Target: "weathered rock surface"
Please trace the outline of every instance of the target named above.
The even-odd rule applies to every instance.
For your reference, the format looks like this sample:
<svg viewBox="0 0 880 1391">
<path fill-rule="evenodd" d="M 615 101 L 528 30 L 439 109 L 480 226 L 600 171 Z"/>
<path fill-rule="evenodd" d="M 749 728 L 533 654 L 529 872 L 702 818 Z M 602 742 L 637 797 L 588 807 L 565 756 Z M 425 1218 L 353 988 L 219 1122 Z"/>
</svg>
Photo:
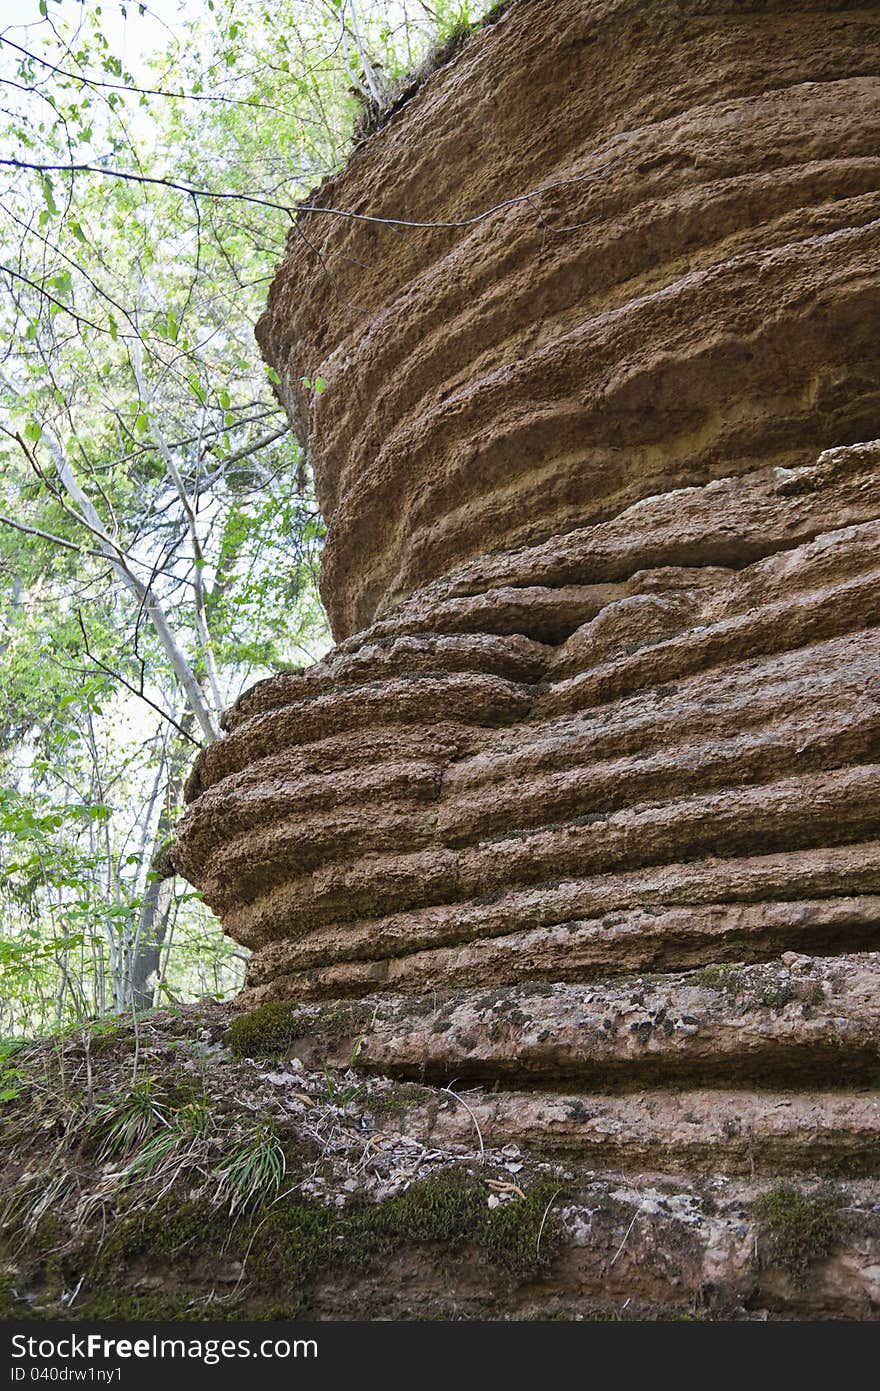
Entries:
<svg viewBox="0 0 880 1391">
<path fill-rule="evenodd" d="M 709 1172 L 876 1172 L 880 1045 L 880 449 L 880 5 L 817 1 L 730 4 L 720 0 L 516 0 L 420 89 L 311 201 L 296 225 L 257 332 L 296 429 L 309 448 L 328 531 L 321 586 L 339 646 L 313 669 L 261 682 L 226 716 L 226 737 L 199 756 L 174 860 L 253 954 L 242 1003 L 291 1002 L 363 1001 L 368 1020 L 355 1040 L 359 1068 L 442 1085 L 457 1079 L 505 1090 L 470 1102 L 491 1132 L 595 1165 L 642 1166 L 647 1156 Z"/>
</svg>

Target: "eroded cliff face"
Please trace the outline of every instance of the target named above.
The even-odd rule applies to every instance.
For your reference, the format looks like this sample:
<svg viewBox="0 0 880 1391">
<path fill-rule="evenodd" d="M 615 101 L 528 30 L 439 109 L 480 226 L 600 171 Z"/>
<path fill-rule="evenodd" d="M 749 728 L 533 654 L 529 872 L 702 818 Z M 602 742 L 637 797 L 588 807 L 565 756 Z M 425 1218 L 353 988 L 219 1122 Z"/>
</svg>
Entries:
<svg viewBox="0 0 880 1391">
<path fill-rule="evenodd" d="M 596 1165 L 741 1173 L 877 1171 L 880 859 L 880 4 L 698 0 L 516 0 L 417 92 L 311 202 L 325 210 L 301 214 L 257 332 L 295 426 L 309 449 L 329 530 L 321 586 L 339 646 L 316 667 L 256 685 L 227 716 L 227 736 L 198 759 L 175 862 L 253 954 L 243 1003 L 366 1000 L 357 1065 L 392 1076 L 502 1088 L 471 1105 L 499 1144 L 509 1135 Z M 877 1240 L 858 1256 L 861 1300 L 880 1302 Z"/>
</svg>

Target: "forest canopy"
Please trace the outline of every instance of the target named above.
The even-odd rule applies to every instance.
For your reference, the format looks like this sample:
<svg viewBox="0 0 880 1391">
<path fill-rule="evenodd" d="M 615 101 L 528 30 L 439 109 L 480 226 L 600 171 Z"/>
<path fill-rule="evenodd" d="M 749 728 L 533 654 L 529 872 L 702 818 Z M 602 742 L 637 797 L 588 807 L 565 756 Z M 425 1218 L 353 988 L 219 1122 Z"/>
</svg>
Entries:
<svg viewBox="0 0 880 1391">
<path fill-rule="evenodd" d="M 323 530 L 304 453 L 291 435 L 252 334 L 298 203 L 390 109 L 403 81 L 440 45 L 462 38 L 490 6 L 477 0 L 115 0 L 11 0 L 0 28 L 0 284 L 0 974 L 0 1035 L 40 1032 L 102 1015 L 238 989 L 245 960 L 192 889 L 168 873 L 166 853 L 196 749 L 218 737 L 220 714 L 255 679 L 316 660 L 329 641 L 315 580 Z"/>
</svg>

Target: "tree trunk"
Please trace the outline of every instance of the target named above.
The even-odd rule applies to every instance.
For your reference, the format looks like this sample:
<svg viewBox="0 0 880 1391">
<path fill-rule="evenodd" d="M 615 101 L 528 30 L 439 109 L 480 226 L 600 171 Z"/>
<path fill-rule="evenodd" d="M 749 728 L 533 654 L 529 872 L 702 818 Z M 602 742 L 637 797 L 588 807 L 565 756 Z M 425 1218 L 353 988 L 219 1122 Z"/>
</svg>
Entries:
<svg viewBox="0 0 880 1391">
<path fill-rule="evenodd" d="M 192 749 L 185 736 L 195 721 L 190 711 L 180 718 L 184 735 L 172 738 L 167 757 L 168 774 L 164 794 L 153 837 L 150 866 L 129 961 L 126 1002 L 136 1010 L 148 1009 L 153 1006 L 160 965 L 161 953 L 174 900 L 173 887 L 173 872 L 168 859 L 168 850 L 179 811 L 179 804 Z"/>
</svg>

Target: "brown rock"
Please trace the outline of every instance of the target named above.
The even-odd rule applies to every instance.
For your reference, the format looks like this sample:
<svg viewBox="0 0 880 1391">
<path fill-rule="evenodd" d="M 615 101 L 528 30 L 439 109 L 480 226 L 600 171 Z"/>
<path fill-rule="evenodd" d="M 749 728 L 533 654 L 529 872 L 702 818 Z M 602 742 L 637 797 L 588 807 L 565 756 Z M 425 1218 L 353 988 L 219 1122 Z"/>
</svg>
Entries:
<svg viewBox="0 0 880 1391">
<path fill-rule="evenodd" d="M 295 426 L 310 451 L 328 531 L 321 586 L 339 646 L 314 668 L 260 682 L 226 717 L 227 736 L 199 756 L 174 858 L 239 941 L 254 949 L 243 1004 L 286 998 L 303 1008 L 305 1051 L 320 1054 L 320 1008 L 342 998 L 363 1002 L 363 1035 L 335 1043 L 337 1061 L 438 1085 L 459 1078 L 505 1091 L 478 1095 L 471 1109 L 492 1136 L 600 1166 L 871 1173 L 879 1120 L 876 1089 L 880 1009 L 880 513 L 880 5 L 813 0 L 723 6 L 698 0 L 516 0 L 431 76 L 301 212 L 257 332 Z M 747 1229 L 697 1242 L 688 1279 L 715 1263 L 734 1288 Z M 864 1312 L 880 1299 L 850 1266 L 822 1307 Z M 451 1135 L 474 1118 L 432 1109 L 409 1117 L 414 1133 Z M 614 1279 L 651 1258 L 652 1220 L 615 1266 Z M 764 1280 L 768 1308 L 786 1304 Z"/>
</svg>

